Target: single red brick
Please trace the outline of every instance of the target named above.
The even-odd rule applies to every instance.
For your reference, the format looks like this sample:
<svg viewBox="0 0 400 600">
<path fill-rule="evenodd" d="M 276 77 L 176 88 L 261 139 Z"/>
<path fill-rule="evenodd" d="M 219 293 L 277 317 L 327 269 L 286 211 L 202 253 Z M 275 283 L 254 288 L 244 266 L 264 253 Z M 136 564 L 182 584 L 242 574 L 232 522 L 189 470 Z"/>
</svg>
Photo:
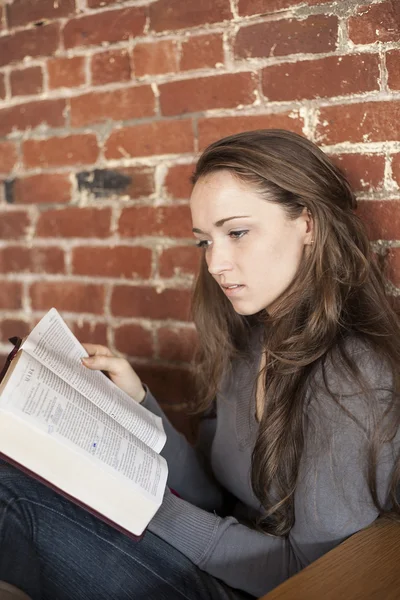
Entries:
<svg viewBox="0 0 400 600">
<path fill-rule="evenodd" d="M 0 137 L 5 136 L 15 130 L 22 131 L 31 128 L 35 128 L 41 125 L 46 125 L 50 127 L 61 127 L 65 125 L 65 118 L 64 113 L 66 105 L 64 99 L 56 99 L 52 100 L 47 100 L 31 102 L 5 108 L 0 110 Z"/>
<path fill-rule="evenodd" d="M 395 90 L 400 90 L 400 49 L 396 50 L 393 50 L 386 53 L 386 63 L 388 74 L 388 85 L 390 89 Z"/>
<path fill-rule="evenodd" d="M 80 46 L 101 45 L 103 42 L 114 43 L 127 40 L 143 34 L 146 21 L 146 11 L 144 7 L 140 6 L 108 11 L 72 19 L 65 25 L 63 32 L 63 37 L 65 48 L 69 48 Z"/>
<path fill-rule="evenodd" d="M 23 142 L 23 155 L 25 166 L 28 168 L 40 167 L 45 168 L 53 166 L 75 165 L 95 163 L 99 154 L 99 150 L 96 134 L 78 134 L 65 137 L 55 137 L 47 139 L 30 139 Z"/>
<path fill-rule="evenodd" d="M 4 280 L 0 284 L 0 309 L 18 309 L 22 308 L 22 283 Z"/>
<path fill-rule="evenodd" d="M 392 162 L 392 167 L 393 177 L 397 183 L 400 188 L 400 153 L 397 154 L 393 155 Z"/>
<path fill-rule="evenodd" d="M 190 212 L 188 205 L 172 205 L 174 206 L 156 207 L 143 206 L 141 207 L 134 206 L 123 209 L 119 221 L 119 232 L 122 237 L 132 237 L 152 235 L 178 237 L 189 237 L 192 228 Z"/>
<path fill-rule="evenodd" d="M 187 0 L 183 3 L 179 0 L 159 0 L 150 4 L 149 8 L 150 20 L 150 29 L 158 32 L 169 30 L 184 29 L 201 25 L 214 23 L 232 19 L 232 15 L 229 0 L 197 0 Z"/>
<path fill-rule="evenodd" d="M 152 196 L 155 192 L 155 167 L 131 167 L 112 169 L 99 169 L 89 170 L 78 175 L 82 175 L 82 179 L 78 181 L 78 186 L 84 195 L 89 194 L 93 199 L 117 197 L 124 200 L 144 198 Z M 113 186 L 113 181 L 117 182 L 118 179 L 118 186 Z M 98 184 L 92 185 L 97 177 Z"/>
<path fill-rule="evenodd" d="M 23 210 L 9 212 L 5 211 L 0 213 L 0 239 L 8 239 L 13 240 L 26 238 L 27 231 L 31 224 L 30 218 L 27 212 Z"/>
<path fill-rule="evenodd" d="M 43 89 L 43 76 L 41 67 L 37 66 L 38 67 L 31 67 L 24 69 L 13 70 L 10 74 L 10 78 L 11 92 L 13 96 L 24 95 L 33 95 L 41 93 Z"/>
<path fill-rule="evenodd" d="M 144 85 L 142 86 L 132 87 L 103 92 L 92 92 L 79 96 L 70 98 L 71 114 L 71 123 L 73 127 L 80 127 L 88 124 L 106 120 L 110 120 L 117 121 L 138 118 L 148 117 L 154 115 L 155 109 L 155 97 L 150 85 Z"/>
<path fill-rule="evenodd" d="M 176 115 L 216 108 L 233 108 L 243 104 L 248 105 L 254 103 L 257 84 L 254 75 L 248 72 L 231 73 L 208 77 L 169 82 L 159 86 L 161 112 L 165 115 Z"/>
<path fill-rule="evenodd" d="M 58 58 L 50 59 L 47 62 L 47 67 L 49 79 L 49 88 L 54 89 L 62 87 L 69 88 L 77 87 L 86 84 L 85 63 L 85 57 L 73 57 L 69 58 L 65 57 Z"/>
<path fill-rule="evenodd" d="M 55 23 L 40 27 L 13 32 L 11 35 L 0 36 L 0 67 L 15 62 L 23 61 L 26 56 L 34 57 L 45 56 L 50 56 L 58 50 L 60 40 L 59 25 Z"/>
<path fill-rule="evenodd" d="M 176 319 L 184 321 L 189 320 L 189 311 L 191 294 L 189 290 L 165 289 L 159 292 L 153 287 L 119 285 L 114 287 L 111 300 L 111 313 L 116 316 L 137 317 L 149 318 L 162 320 L 167 319 Z"/>
<path fill-rule="evenodd" d="M 7 319 L 0 322 L 0 342 L 6 342 L 12 337 L 17 336 L 22 338 L 26 337 L 29 333 L 31 329 L 30 321 L 24 321 L 20 319 Z"/>
<path fill-rule="evenodd" d="M 107 346 L 107 325 L 104 323 L 98 323 L 91 321 L 82 321 L 82 320 L 71 322 L 68 318 L 67 323 L 74 334 L 81 343 L 92 343 Z"/>
<path fill-rule="evenodd" d="M 389 0 L 386 2 L 382 2 L 378 4 L 361 6 L 359 7 L 356 15 L 349 18 L 348 26 L 350 40 L 356 44 L 368 44 L 376 42 L 395 42 L 399 40 L 400 32 L 400 6 L 397 0 Z"/>
<path fill-rule="evenodd" d="M 157 155 L 170 154 L 180 154 L 194 151 L 194 138 L 191 120 L 173 120 L 171 121 L 162 121 L 147 123 L 115 130 L 112 132 L 105 145 L 105 156 L 107 159 Z"/>
<path fill-rule="evenodd" d="M 14 167 L 17 161 L 17 153 L 15 144 L 11 142 L 0 142 L 0 173 L 9 173 Z"/>
<path fill-rule="evenodd" d="M 6 95 L 5 80 L 5 75 L 2 73 L 0 73 L 0 99 L 4 99 Z"/>
<path fill-rule="evenodd" d="M 159 269 L 161 277 L 172 277 L 182 275 L 194 275 L 198 270 L 201 258 L 201 255 L 197 247 L 193 246 L 186 246 L 172 247 L 164 250 L 159 259 Z"/>
<path fill-rule="evenodd" d="M 269 101 L 280 101 L 322 97 L 340 96 L 370 91 L 379 89 L 379 55 L 364 54 L 362 55 L 332 56 L 317 60 L 310 60 L 267 67 L 262 72 L 262 82 L 263 92 Z"/>
<path fill-rule="evenodd" d="M 52 204 L 69 202 L 71 198 L 71 183 L 68 174 L 48 173 L 45 173 L 16 179 L 12 182 L 11 192 L 12 202 L 16 204 L 30 204 L 45 203 Z"/>
<path fill-rule="evenodd" d="M 259 114 L 246 116 L 224 117 L 219 117 L 199 119 L 198 124 L 199 147 L 202 149 L 212 143 L 224 137 L 245 131 L 253 130 L 274 128 L 285 129 L 298 133 L 302 133 L 303 122 L 298 113 L 294 111 L 290 113 Z"/>
<path fill-rule="evenodd" d="M 354 142 L 395 141 L 400 138 L 400 101 L 393 100 L 385 102 L 370 102 L 324 107 L 320 108 L 319 122 L 317 126 L 317 142 L 325 144 L 333 144 L 347 141 Z"/>
<path fill-rule="evenodd" d="M 239 0 L 238 10 L 240 16 L 248 16 L 258 14 L 270 14 L 280 10 L 283 10 L 301 4 L 305 4 L 312 5 L 328 3 L 332 2 L 332 0 L 268 0 L 268 4 L 263 0 Z"/>
<path fill-rule="evenodd" d="M 135 76 L 140 77 L 146 75 L 152 75 L 178 71 L 178 59 L 176 42 L 172 40 L 162 40 L 157 42 L 147 43 L 140 43 L 136 44 L 133 53 Z"/>
<path fill-rule="evenodd" d="M 125 49 L 120 50 L 118 49 L 94 54 L 91 59 L 91 63 L 92 83 L 95 85 L 101 85 L 114 82 L 127 81 L 131 80 L 131 69 L 129 52 Z"/>
<path fill-rule="evenodd" d="M 383 184 L 385 165 L 385 157 L 381 155 L 343 154 L 331 157 L 332 161 L 340 168 L 347 178 L 352 188 L 356 191 L 381 188 Z"/>
<path fill-rule="evenodd" d="M 151 357 L 154 355 L 153 338 L 151 332 L 140 325 L 132 324 L 125 324 L 115 328 L 114 334 L 115 347 L 118 351 L 123 353 L 128 356 L 135 357 Z"/>
<path fill-rule="evenodd" d="M 337 41 L 338 29 L 338 18 L 333 16 L 318 15 L 302 20 L 291 19 L 267 22 L 241 27 L 237 33 L 234 48 L 235 55 L 240 58 L 282 56 L 292 54 L 329 52 L 335 50 Z"/>
<path fill-rule="evenodd" d="M 133 367 L 142 381 L 147 384 L 154 395 L 163 402 L 170 403 L 171 407 L 177 404 L 186 403 L 193 400 L 194 394 L 194 387 L 192 375 L 187 368 L 177 368 L 177 366 L 161 366 L 157 364 L 146 365 L 133 363 Z M 188 427 L 186 418 L 184 423 L 182 418 L 177 420 L 177 415 L 181 415 L 181 412 L 177 413 L 176 410 L 168 409 L 168 404 L 162 404 L 164 410 L 168 413 L 168 417 L 181 428 L 185 427 L 185 433 Z"/>
<path fill-rule="evenodd" d="M 193 359 L 196 351 L 197 341 L 197 333 L 193 328 L 183 327 L 160 327 L 157 332 L 159 347 L 159 354 L 161 358 L 172 361 L 189 362 Z"/>
<path fill-rule="evenodd" d="M 191 177 L 194 171 L 195 164 L 191 163 L 192 164 L 179 164 L 171 166 L 168 171 L 165 178 L 164 187 L 168 196 L 177 199 L 189 199 L 192 190 Z"/>
<path fill-rule="evenodd" d="M 131 183 L 123 190 L 123 195 L 131 199 L 136 199 L 151 196 L 155 191 L 155 178 L 154 167 L 143 167 L 139 166 L 137 167 L 118 168 L 118 172 L 129 177 L 131 179 Z"/>
<path fill-rule="evenodd" d="M 29 3 L 24 0 L 14 0 L 11 4 L 7 4 L 7 15 L 9 27 L 17 27 L 37 22 L 41 22 L 64 17 L 74 14 L 75 10 L 75 0 L 62 0 L 62 2 L 56 2 L 53 0 L 29 0 Z"/>
<path fill-rule="evenodd" d="M 387 277 L 396 287 L 400 287 L 400 248 L 390 248 L 385 258 L 385 273 Z"/>
<path fill-rule="evenodd" d="M 44 248 L 37 247 L 31 248 L 20 246 L 8 246 L 0 249 L 0 271 L 3 273 L 24 272 L 39 273 L 65 273 L 65 262 L 64 251 L 58 247 Z"/>
<path fill-rule="evenodd" d="M 381 239 L 384 240 L 395 240 L 400 239 L 400 202 L 395 200 L 387 200 L 383 201 L 358 201 L 357 213 L 363 221 L 366 227 L 369 239 L 373 241 Z"/>
<path fill-rule="evenodd" d="M 215 67 L 219 63 L 224 63 L 223 40 L 221 34 L 209 34 L 205 35 L 201 35 L 189 38 L 182 43 L 182 51 L 180 65 L 180 71 L 198 69 L 208 67 Z"/>
<path fill-rule="evenodd" d="M 52 307 L 56 307 L 60 311 L 86 313 L 99 314 L 103 314 L 104 310 L 105 291 L 102 285 L 63 281 L 61 286 L 59 282 L 49 282 L 42 281 L 31 284 L 30 289 L 31 305 L 34 310 L 48 310 Z"/>
<path fill-rule="evenodd" d="M 86 196 L 88 193 L 93 199 L 117 197 L 124 200 L 148 197 L 154 194 L 155 190 L 155 167 L 139 167 L 132 167 L 113 169 L 96 169 L 83 172 L 78 175 L 78 188 Z"/>
<path fill-rule="evenodd" d="M 49 210 L 41 212 L 36 227 L 36 235 L 39 237 L 59 237 L 69 238 L 74 237 L 97 238 L 104 238 L 110 236 L 111 216 L 111 208 L 106 208 L 102 209 L 90 208 L 68 207 L 68 208 Z"/>
<path fill-rule="evenodd" d="M 149 278 L 151 273 L 152 252 L 151 249 L 140 247 L 119 246 L 115 247 L 82 247 L 74 248 L 72 252 L 72 274 L 108 277 L 123 277 L 132 279 L 139 278 Z"/>
</svg>

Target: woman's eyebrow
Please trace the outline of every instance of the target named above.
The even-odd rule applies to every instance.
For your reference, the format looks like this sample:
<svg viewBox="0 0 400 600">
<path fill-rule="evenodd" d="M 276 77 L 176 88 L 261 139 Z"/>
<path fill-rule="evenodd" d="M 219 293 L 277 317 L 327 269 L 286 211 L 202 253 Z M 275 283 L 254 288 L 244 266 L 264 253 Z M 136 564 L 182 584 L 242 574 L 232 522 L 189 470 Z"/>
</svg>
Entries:
<svg viewBox="0 0 400 600">
<path fill-rule="evenodd" d="M 219 227 L 223 225 L 227 222 L 231 220 L 243 218 L 249 218 L 249 215 L 237 215 L 239 216 L 234 216 L 221 219 L 214 223 L 214 226 Z M 201 230 L 202 229 L 194 228 L 193 228 L 192 231 L 194 233 L 206 233 Z"/>
</svg>

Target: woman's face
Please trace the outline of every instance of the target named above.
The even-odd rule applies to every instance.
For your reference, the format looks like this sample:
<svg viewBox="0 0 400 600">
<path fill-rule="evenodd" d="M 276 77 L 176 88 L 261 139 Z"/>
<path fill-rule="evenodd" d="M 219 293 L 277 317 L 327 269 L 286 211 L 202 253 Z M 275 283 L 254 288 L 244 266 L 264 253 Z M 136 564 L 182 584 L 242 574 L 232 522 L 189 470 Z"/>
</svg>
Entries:
<svg viewBox="0 0 400 600">
<path fill-rule="evenodd" d="M 251 187 L 238 179 L 229 172 L 220 170 L 200 178 L 194 187 L 190 201 L 194 234 L 198 241 L 198 245 L 205 249 L 205 257 L 209 272 L 219 285 L 237 313 L 244 315 L 254 314 L 263 309 L 270 309 L 274 303 L 291 284 L 298 270 L 305 246 L 312 241 L 312 221 L 306 210 L 296 219 L 289 219 L 286 213 L 281 206 L 265 200 Z"/>
</svg>

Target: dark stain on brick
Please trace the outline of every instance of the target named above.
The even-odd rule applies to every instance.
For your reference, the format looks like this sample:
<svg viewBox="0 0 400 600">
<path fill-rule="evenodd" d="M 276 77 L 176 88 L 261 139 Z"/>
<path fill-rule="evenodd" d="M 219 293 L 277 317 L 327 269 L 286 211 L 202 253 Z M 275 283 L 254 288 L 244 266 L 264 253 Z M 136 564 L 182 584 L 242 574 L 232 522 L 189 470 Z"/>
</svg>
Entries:
<svg viewBox="0 0 400 600">
<path fill-rule="evenodd" d="M 4 186 L 5 198 L 6 202 L 10 204 L 14 203 L 14 187 L 15 179 L 11 179 L 13 180 L 7 180 L 4 182 Z"/>
<path fill-rule="evenodd" d="M 96 169 L 92 171 L 84 171 L 77 174 L 78 187 L 79 191 L 88 191 L 92 193 L 95 198 L 104 198 L 116 195 L 123 195 L 125 190 L 132 184 L 132 178 L 115 170 L 103 169 Z"/>
</svg>

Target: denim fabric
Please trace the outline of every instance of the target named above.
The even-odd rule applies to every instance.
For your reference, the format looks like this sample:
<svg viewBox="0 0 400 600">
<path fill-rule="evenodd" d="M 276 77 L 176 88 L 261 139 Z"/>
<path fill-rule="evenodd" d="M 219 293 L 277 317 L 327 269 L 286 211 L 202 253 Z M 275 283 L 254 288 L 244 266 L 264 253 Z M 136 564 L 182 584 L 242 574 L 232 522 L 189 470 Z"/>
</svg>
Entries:
<svg viewBox="0 0 400 600">
<path fill-rule="evenodd" d="M 17 586 L 36 600 L 150 600 L 188 599 L 193 600 L 242 600 L 250 598 L 247 594 L 232 589 L 197 568 L 183 555 L 148 530 L 141 541 L 137 542 L 120 533 L 33 479 L 0 460 L 0 579 Z"/>
</svg>

